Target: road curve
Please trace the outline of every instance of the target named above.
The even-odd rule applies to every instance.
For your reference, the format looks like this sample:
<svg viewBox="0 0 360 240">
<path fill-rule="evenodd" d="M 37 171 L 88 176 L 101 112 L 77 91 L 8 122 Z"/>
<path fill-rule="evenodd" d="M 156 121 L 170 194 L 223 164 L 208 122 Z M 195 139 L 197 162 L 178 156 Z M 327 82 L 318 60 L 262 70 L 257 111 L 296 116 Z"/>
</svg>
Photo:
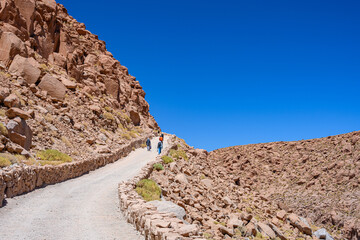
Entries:
<svg viewBox="0 0 360 240">
<path fill-rule="evenodd" d="M 145 149 L 138 149 L 129 154 L 128 156 L 104 167 L 77 178 L 36 190 L 27 194 L 8 199 L 7 205 L 0 209 L 0 239 L 9 240 L 25 239 L 48 240 L 62 239 L 60 240 L 107 239 L 132 240 L 145 239 L 129 224 L 128 224 L 120 212 L 119 207 L 117 188 L 118 183 L 124 180 L 128 180 L 137 174 L 141 168 L 149 162 L 154 160 L 157 154 L 156 149 L 157 142 L 155 138 L 152 142 L 153 149 L 150 153 Z"/>
</svg>

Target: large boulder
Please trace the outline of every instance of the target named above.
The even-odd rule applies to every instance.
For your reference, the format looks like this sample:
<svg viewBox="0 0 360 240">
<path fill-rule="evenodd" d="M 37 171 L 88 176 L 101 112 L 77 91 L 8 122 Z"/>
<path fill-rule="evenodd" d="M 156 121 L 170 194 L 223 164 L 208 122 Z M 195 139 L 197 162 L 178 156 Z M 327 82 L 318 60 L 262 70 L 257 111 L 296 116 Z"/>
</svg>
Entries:
<svg viewBox="0 0 360 240">
<path fill-rule="evenodd" d="M 6 110 L 6 116 L 7 116 L 11 119 L 17 117 L 19 117 L 25 120 L 26 120 L 32 117 L 31 116 L 29 113 L 22 110 L 18 108 L 14 107 L 10 108 L 7 112 Z"/>
<path fill-rule="evenodd" d="M 48 94 L 52 97 L 57 100 L 64 100 L 67 88 L 65 87 L 63 83 L 62 83 L 58 80 L 49 74 L 46 74 L 41 80 L 40 84 L 38 85 L 42 90 L 47 91 Z"/>
<path fill-rule="evenodd" d="M 18 54 L 25 56 L 27 55 L 26 53 L 26 49 L 25 45 L 22 40 L 13 33 L 11 32 L 0 32 L 0 62 L 1 62 L 7 66 L 9 66 L 14 57 Z"/>
<path fill-rule="evenodd" d="M 174 213 L 178 219 L 184 220 L 186 213 L 184 209 L 178 205 L 170 201 L 161 200 L 163 201 L 154 200 L 156 201 L 150 201 L 149 203 L 155 206 L 159 212 L 166 213 Z"/>
<path fill-rule="evenodd" d="M 27 150 L 30 150 L 31 145 L 32 141 L 32 135 L 33 137 L 32 131 L 24 119 L 18 117 L 14 119 L 9 121 L 7 125 L 8 132 L 9 138 L 11 141 L 18 144 Z"/>
<path fill-rule="evenodd" d="M 33 58 L 26 58 L 19 55 L 17 55 L 14 59 L 10 66 L 9 71 L 10 73 L 23 77 L 24 79 L 29 85 L 37 82 L 40 76 L 41 72 L 39 68 L 39 63 Z"/>
</svg>

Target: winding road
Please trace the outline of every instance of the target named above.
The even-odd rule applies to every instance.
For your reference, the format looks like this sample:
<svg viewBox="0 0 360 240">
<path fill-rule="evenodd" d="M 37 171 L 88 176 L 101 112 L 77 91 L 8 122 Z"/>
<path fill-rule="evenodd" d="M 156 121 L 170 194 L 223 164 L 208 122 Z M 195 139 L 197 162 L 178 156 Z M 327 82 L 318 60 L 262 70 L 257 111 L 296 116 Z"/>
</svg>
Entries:
<svg viewBox="0 0 360 240">
<path fill-rule="evenodd" d="M 8 240 L 25 239 L 48 240 L 59 239 L 63 240 L 84 239 L 113 239 L 130 240 L 144 239 L 125 219 L 120 212 L 119 207 L 117 187 L 119 182 L 130 179 L 136 175 L 144 165 L 156 158 L 156 149 L 157 139 L 152 139 L 153 150 L 149 152 L 144 148 L 135 150 L 126 157 L 80 177 L 33 191 L 27 194 L 9 199 L 7 199 L 7 205 L 0 209 L 0 239 Z"/>
</svg>

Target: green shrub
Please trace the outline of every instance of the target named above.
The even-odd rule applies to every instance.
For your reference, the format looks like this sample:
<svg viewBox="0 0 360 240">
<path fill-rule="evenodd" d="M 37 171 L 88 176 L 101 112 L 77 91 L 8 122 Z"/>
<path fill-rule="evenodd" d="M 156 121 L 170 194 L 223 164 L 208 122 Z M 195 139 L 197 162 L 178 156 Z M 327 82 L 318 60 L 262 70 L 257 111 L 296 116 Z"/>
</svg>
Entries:
<svg viewBox="0 0 360 240">
<path fill-rule="evenodd" d="M 184 150 L 179 150 L 171 149 L 170 152 L 170 156 L 178 160 L 178 159 L 182 158 L 186 160 L 188 160 L 188 156 L 186 154 Z"/>
<path fill-rule="evenodd" d="M 18 154 L 2 153 L 0 153 L 0 158 L 5 159 L 7 159 L 11 164 L 18 163 L 22 163 L 25 159 L 26 161 L 26 157 L 23 156 Z M 4 159 L 3 161 L 5 161 Z"/>
<path fill-rule="evenodd" d="M 165 164 L 166 164 L 170 163 L 174 161 L 173 158 L 172 158 L 168 156 L 163 156 L 161 157 L 164 163 Z"/>
<path fill-rule="evenodd" d="M 145 201 L 147 201 L 160 200 L 161 192 L 161 188 L 157 185 L 155 181 L 148 179 L 143 179 L 137 183 L 136 189 L 135 189 L 138 194 L 143 197 Z"/>
<path fill-rule="evenodd" d="M 127 133 L 123 133 L 122 136 L 122 138 L 124 138 L 128 140 L 132 139 L 131 138 L 131 136 Z"/>
<path fill-rule="evenodd" d="M 164 170 L 164 168 L 162 164 L 158 163 L 157 163 L 153 165 L 153 168 L 158 171 L 163 170 Z"/>
<path fill-rule="evenodd" d="M 4 157 L 1 157 L 0 155 L 0 167 L 6 167 L 11 165 L 11 161 L 8 159 Z"/>
<path fill-rule="evenodd" d="M 40 164 L 42 165 L 46 165 L 48 164 L 52 165 L 56 165 L 67 162 L 71 162 L 72 160 L 72 158 L 68 155 L 57 150 L 52 149 L 49 149 L 45 150 L 38 152 L 37 157 L 41 159 Z"/>
<path fill-rule="evenodd" d="M 104 118 L 109 119 L 107 120 L 115 121 L 115 117 L 110 113 L 108 112 L 104 112 L 103 114 Z"/>
<path fill-rule="evenodd" d="M 6 136 L 8 135 L 8 131 L 6 127 L 5 127 L 3 123 L 0 122 L 0 134 Z"/>
</svg>

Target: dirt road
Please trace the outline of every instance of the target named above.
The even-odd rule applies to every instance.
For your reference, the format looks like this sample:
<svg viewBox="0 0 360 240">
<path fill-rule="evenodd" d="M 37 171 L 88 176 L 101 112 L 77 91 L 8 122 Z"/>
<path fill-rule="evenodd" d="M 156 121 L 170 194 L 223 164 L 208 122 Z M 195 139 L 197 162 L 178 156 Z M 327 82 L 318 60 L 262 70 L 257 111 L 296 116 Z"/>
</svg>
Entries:
<svg viewBox="0 0 360 240">
<path fill-rule="evenodd" d="M 131 225 L 127 223 L 120 212 L 117 191 L 117 186 L 119 182 L 132 178 L 145 164 L 155 159 L 156 155 L 156 145 L 157 141 L 153 139 L 152 143 L 153 149 L 149 152 L 145 149 L 138 149 L 125 158 L 78 178 L 70 180 L 54 185 L 49 186 L 12 199 L 8 199 L 7 205 L 0 209 L 0 239 L 7 239 L 11 240 L 20 239 L 35 239 L 40 240 L 45 239 L 49 240 L 58 239 L 64 240 L 71 239 L 113 239 L 130 240 L 144 239 Z"/>
</svg>

